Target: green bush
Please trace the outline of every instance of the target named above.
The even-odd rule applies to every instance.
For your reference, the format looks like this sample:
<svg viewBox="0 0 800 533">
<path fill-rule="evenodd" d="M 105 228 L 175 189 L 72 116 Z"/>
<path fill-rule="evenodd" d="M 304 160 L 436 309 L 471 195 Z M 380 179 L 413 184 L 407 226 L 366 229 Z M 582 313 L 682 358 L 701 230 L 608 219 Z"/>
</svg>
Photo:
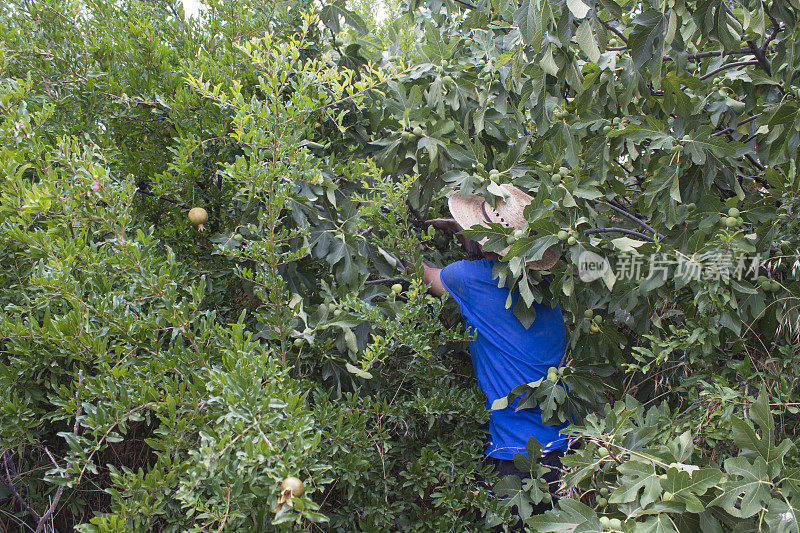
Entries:
<svg viewBox="0 0 800 533">
<path fill-rule="evenodd" d="M 3 42 L 0 87 L 0 487 L 4 528 L 96 531 L 323 530 L 407 531 L 480 530 L 514 522 L 513 507 L 538 531 L 798 531 L 797 304 L 798 93 L 795 46 L 799 6 L 792 2 L 586 2 L 571 0 L 410 5 L 400 18 L 366 36 L 363 21 L 343 4 L 271 3 L 209 2 L 205 19 L 186 19 L 178 3 L 39 1 L 0 6 Z M 556 378 L 522 385 L 509 394 L 524 407 L 540 406 L 551 422 L 570 420 L 579 450 L 565 460 L 563 496 L 554 512 L 530 518 L 530 504 L 542 501 L 542 481 L 497 480 L 482 460 L 484 398 L 474 383 L 463 329 L 453 302 L 426 296 L 417 271 L 402 266 L 464 257 L 451 242 L 415 225 L 415 215 L 446 216 L 444 197 L 455 187 L 496 197 L 501 183 L 515 183 L 536 197 L 525 213 L 529 226 L 497 269 L 498 281 L 522 292 L 516 315 L 529 323 L 531 301 L 560 302 L 571 334 L 568 364 Z M 631 257 L 654 257 L 763 259 L 762 278 L 737 277 L 732 269 L 702 279 L 673 270 L 662 280 L 614 275 Z M 563 253 L 547 282 L 522 267 L 555 243 Z M 578 266 L 585 251 L 597 253 L 611 267 L 602 279 L 580 282 Z M 507 229 L 468 230 L 491 250 L 507 247 Z M 281 500 L 281 481 L 291 475 L 305 482 L 305 494 Z M 210 217 L 202 232 L 186 218 L 191 207 L 205 208 Z M 384 50 L 414 58 L 411 64 L 396 63 Z M 534 463 L 519 457 L 519 467 L 540 475 Z"/>
</svg>

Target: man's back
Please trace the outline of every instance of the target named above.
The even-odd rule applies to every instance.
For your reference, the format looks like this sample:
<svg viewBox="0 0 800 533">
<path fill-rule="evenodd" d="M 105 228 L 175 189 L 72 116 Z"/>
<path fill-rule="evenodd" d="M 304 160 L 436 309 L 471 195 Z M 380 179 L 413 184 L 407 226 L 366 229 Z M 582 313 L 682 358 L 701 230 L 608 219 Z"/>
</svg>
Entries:
<svg viewBox="0 0 800 533">
<path fill-rule="evenodd" d="M 526 330 L 513 313 L 513 305 L 519 296 L 515 292 L 511 307 L 506 308 L 505 304 L 509 293 L 507 288 L 498 288 L 491 274 L 494 261 L 484 259 L 475 261 L 458 261 L 442 269 L 441 282 L 456 301 L 468 326 L 477 333 L 476 339 L 469 344 L 478 384 L 487 396 L 487 408 L 495 400 L 506 396 L 515 386 L 545 378 L 548 368 L 560 365 L 566 346 L 566 336 L 563 319 L 559 308 L 535 304 L 536 318 L 531 327 Z M 565 426 L 551 427 L 542 423 L 539 408 L 514 411 L 515 401 L 507 409 L 490 412 L 489 430 L 491 434 L 486 454 L 499 459 L 513 459 L 514 453 L 525 453 L 525 444 L 532 435 L 542 444 L 545 452 L 566 447 L 566 439 L 557 432 Z"/>
</svg>

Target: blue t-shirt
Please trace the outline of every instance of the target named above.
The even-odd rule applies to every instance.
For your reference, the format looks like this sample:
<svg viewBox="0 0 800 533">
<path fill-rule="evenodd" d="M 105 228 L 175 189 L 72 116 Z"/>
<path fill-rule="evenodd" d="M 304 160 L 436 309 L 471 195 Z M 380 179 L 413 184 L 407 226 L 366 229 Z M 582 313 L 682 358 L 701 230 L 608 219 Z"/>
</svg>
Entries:
<svg viewBox="0 0 800 533">
<path fill-rule="evenodd" d="M 499 288 L 492 278 L 492 270 L 495 260 L 458 261 L 442 268 L 441 281 L 447 291 L 459 305 L 464 320 L 476 338 L 470 342 L 470 351 L 478 384 L 487 397 L 487 409 L 495 399 L 505 397 L 516 386 L 546 377 L 548 368 L 560 366 L 566 347 L 566 332 L 560 308 L 547 305 L 534 304 L 536 315 L 533 324 L 526 330 L 513 313 L 513 305 L 507 309 L 505 305 L 509 293 L 507 288 Z M 542 422 L 541 411 L 538 407 L 514 412 L 519 398 L 502 410 L 491 411 L 488 425 L 489 433 L 486 455 L 500 459 L 512 459 L 515 453 L 527 454 L 525 446 L 531 435 L 541 443 L 544 452 L 567 448 L 567 438 L 558 432 L 567 425 L 549 426 Z M 513 303 L 520 297 L 515 291 Z"/>
</svg>

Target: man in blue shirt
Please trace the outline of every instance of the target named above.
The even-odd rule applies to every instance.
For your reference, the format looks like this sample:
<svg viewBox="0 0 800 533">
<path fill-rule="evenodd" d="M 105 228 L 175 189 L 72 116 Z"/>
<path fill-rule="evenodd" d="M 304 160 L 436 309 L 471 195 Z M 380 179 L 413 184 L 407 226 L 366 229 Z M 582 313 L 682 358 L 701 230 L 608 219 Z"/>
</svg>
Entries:
<svg viewBox="0 0 800 533">
<path fill-rule="evenodd" d="M 495 263 L 510 247 L 499 254 L 484 252 L 480 244 L 458 235 L 472 260 L 457 261 L 441 269 L 431 267 L 423 262 L 423 280 L 430 284 L 429 292 L 438 296 L 446 290 L 455 300 L 468 327 L 476 337 L 470 343 L 470 351 L 478 384 L 486 395 L 487 409 L 496 399 L 505 397 L 514 387 L 546 377 L 549 368 L 561 366 L 566 346 L 566 336 L 563 318 L 558 306 L 535 304 L 536 319 L 527 330 L 513 313 L 513 307 L 519 297 L 516 291 L 512 296 L 512 305 L 507 307 L 508 288 L 499 288 L 491 274 Z M 553 493 L 561 464 L 559 459 L 567 447 L 567 438 L 558 431 L 566 425 L 555 427 L 543 424 L 540 408 L 515 410 L 518 399 L 503 410 L 490 411 L 486 452 L 487 459 L 501 475 L 512 474 L 527 477 L 513 465 L 514 453 L 526 454 L 525 445 L 531 436 L 541 443 L 544 453 L 539 462 L 553 468 L 547 477 Z M 435 219 L 427 223 L 452 235 L 472 226 L 496 222 L 511 228 L 524 229 L 525 221 L 522 211 L 531 200 L 530 196 L 510 185 L 501 185 L 509 195 L 504 202 L 497 201 L 494 208 L 478 195 L 462 197 L 457 190 L 449 198 L 449 207 L 454 219 Z M 557 250 L 549 249 L 541 260 L 529 263 L 529 268 L 544 270 L 551 268 L 558 258 Z M 536 510 L 542 512 L 550 506 L 545 505 Z"/>
</svg>

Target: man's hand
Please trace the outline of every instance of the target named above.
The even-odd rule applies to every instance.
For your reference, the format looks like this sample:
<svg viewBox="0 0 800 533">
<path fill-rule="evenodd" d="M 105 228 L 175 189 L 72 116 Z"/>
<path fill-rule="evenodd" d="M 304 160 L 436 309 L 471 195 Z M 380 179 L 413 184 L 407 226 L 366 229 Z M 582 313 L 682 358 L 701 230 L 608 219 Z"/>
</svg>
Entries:
<svg viewBox="0 0 800 533">
<path fill-rule="evenodd" d="M 463 228 L 452 218 L 441 218 L 437 219 L 431 219 L 424 222 L 426 226 L 432 226 L 448 235 L 453 235 L 463 230 Z"/>
<path fill-rule="evenodd" d="M 422 263 L 423 269 L 423 282 L 430 285 L 427 292 L 434 296 L 439 297 L 444 293 L 444 287 L 441 281 L 441 269 L 432 267 L 431 267 L 424 262 Z"/>
</svg>

